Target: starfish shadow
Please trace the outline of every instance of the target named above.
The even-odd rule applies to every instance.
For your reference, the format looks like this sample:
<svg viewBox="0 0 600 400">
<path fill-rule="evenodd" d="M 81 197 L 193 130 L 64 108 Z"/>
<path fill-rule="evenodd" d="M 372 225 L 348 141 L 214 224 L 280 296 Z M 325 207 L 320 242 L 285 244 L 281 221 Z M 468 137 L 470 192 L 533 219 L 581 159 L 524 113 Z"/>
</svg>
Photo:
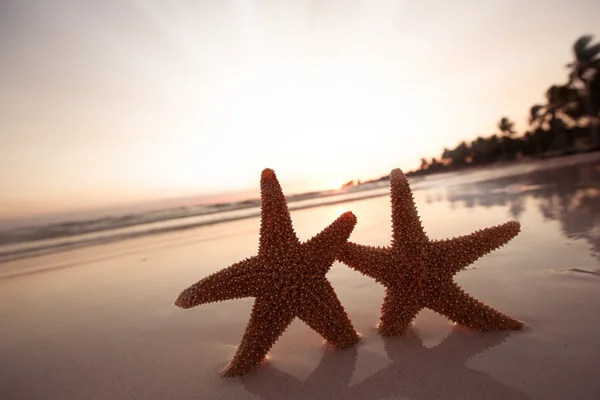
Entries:
<svg viewBox="0 0 600 400">
<path fill-rule="evenodd" d="M 528 395 L 497 380 L 484 372 L 475 370 L 465 366 L 468 360 L 483 352 L 499 345 L 509 336 L 510 332 L 475 333 L 458 327 L 438 345 L 432 348 L 425 347 L 419 338 L 410 327 L 404 335 L 395 337 L 382 337 L 387 354 L 391 361 L 389 365 L 355 385 L 349 387 L 357 358 L 357 347 L 343 350 L 327 350 L 317 367 L 304 382 L 267 364 L 256 373 L 240 378 L 246 390 L 262 399 L 296 398 L 309 399 L 328 399 L 333 398 L 356 399 L 406 398 L 415 399 L 530 399 Z"/>
<path fill-rule="evenodd" d="M 484 372 L 469 368 L 466 364 L 473 357 L 503 343 L 510 333 L 502 332 L 475 333 L 461 327 L 455 327 L 451 333 L 438 345 L 432 348 L 426 348 L 414 331 L 410 329 L 402 336 L 382 338 L 387 354 L 393 363 L 352 387 L 352 393 L 355 398 L 379 399 L 397 396 L 415 399 L 530 399 L 527 395 L 502 383 Z"/>
<path fill-rule="evenodd" d="M 294 376 L 280 370 L 267 363 L 262 365 L 259 370 L 239 378 L 247 391 L 265 400 L 286 398 L 311 399 L 349 398 L 349 386 L 354 370 L 358 354 L 357 346 L 341 350 L 327 346 L 319 364 L 307 379 L 303 382 Z"/>
</svg>

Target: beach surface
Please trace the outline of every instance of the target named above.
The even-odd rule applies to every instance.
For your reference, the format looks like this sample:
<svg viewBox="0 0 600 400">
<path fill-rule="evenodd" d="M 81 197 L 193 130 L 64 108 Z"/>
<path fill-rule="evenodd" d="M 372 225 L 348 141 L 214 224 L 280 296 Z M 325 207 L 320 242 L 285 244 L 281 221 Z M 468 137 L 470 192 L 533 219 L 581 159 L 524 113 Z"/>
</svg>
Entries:
<svg viewBox="0 0 600 400">
<path fill-rule="evenodd" d="M 218 375 L 231 358 L 243 334 L 253 302 L 250 298 L 203 305 L 186 311 L 173 305 L 180 291 L 209 274 L 257 253 L 259 222 L 257 217 L 86 247 L 0 264 L 0 399 L 278 399 L 282 398 L 399 399 L 600 399 L 600 156 L 596 154 L 546 161 L 522 167 L 521 174 L 496 171 L 490 178 L 472 179 L 473 174 L 449 174 L 415 185 L 414 198 L 427 234 L 433 239 L 449 238 L 515 219 L 521 222 L 521 233 L 504 247 L 484 257 L 454 277 L 464 290 L 487 304 L 526 323 L 527 328 L 520 332 L 474 333 L 429 310 L 422 311 L 406 335 L 383 339 L 375 329 L 384 292 L 381 285 L 337 262 L 327 275 L 361 338 L 361 343 L 347 350 L 334 350 L 299 320 L 295 320 L 271 350 L 268 358 L 259 368 L 240 378 L 222 378 Z M 292 211 L 293 224 L 301 241 L 312 237 L 345 211 L 352 211 L 359 219 L 350 241 L 383 246 L 389 243 L 391 228 L 389 196 L 382 196 Z"/>
</svg>

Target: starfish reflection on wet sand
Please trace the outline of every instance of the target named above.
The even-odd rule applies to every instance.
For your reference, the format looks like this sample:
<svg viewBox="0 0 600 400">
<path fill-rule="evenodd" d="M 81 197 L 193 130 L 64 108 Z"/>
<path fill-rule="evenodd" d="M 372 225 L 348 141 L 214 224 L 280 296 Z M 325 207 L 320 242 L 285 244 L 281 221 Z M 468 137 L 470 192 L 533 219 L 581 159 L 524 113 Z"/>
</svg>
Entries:
<svg viewBox="0 0 600 400">
<path fill-rule="evenodd" d="M 460 324 L 477 331 L 508 330 L 518 330 L 524 327 L 523 323 L 487 306 L 465 293 L 452 279 L 455 274 L 484 255 L 504 245 L 520 232 L 520 223 L 513 221 L 448 240 L 431 241 L 426 235 L 421 225 L 408 182 L 401 169 L 394 169 L 390 175 L 393 238 L 390 247 L 373 247 L 347 242 L 338 259 L 352 268 L 374 279 L 386 287 L 386 293 L 381 312 L 381 318 L 378 326 L 381 334 L 387 336 L 402 334 L 422 308 L 429 308 Z"/>
<path fill-rule="evenodd" d="M 221 374 L 225 376 L 243 375 L 260 364 L 276 341 L 297 316 L 335 347 L 346 348 L 358 342 L 359 337 L 326 276 L 342 246 L 346 242 L 356 223 L 356 217 L 350 212 L 345 213 L 321 232 L 304 243 L 300 243 L 293 228 L 285 197 L 273 169 L 264 169 L 261 176 L 261 219 L 259 249 L 257 255 L 234 264 L 201 280 L 183 291 L 176 301 L 176 305 L 183 308 L 189 308 L 202 304 L 238 298 L 256 297 L 248 325 L 241 342 L 231 362 Z"/>
</svg>

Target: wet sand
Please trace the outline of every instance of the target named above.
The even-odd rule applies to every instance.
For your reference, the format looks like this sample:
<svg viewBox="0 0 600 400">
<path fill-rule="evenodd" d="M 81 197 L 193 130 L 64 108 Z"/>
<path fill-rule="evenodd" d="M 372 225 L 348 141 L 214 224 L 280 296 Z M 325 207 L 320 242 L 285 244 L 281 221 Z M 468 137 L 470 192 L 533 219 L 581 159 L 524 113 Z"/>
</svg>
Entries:
<svg viewBox="0 0 600 400">
<path fill-rule="evenodd" d="M 181 290 L 201 278 L 257 252 L 259 219 L 253 218 L 190 230 L 135 239 L 0 264 L 0 274 L 11 277 L 0 279 L 0 399 L 210 399 L 244 398 L 257 399 L 295 398 L 524 399 L 600 399 L 600 211 L 600 161 L 586 158 L 583 163 L 475 183 L 439 180 L 413 193 L 425 228 L 432 239 L 456 236 L 513 219 L 521 221 L 522 232 L 506 246 L 481 259 L 455 278 L 469 294 L 529 325 L 524 332 L 475 334 L 432 312 L 423 310 L 408 333 L 398 338 L 380 338 L 375 329 L 383 296 L 383 287 L 337 262 L 327 275 L 363 341 L 347 351 L 327 347 L 320 336 L 296 319 L 271 350 L 268 361 L 243 378 L 224 379 L 218 376 L 231 357 L 248 321 L 252 298 L 205 305 L 187 311 L 172 305 Z M 386 196 L 291 212 L 298 236 L 304 241 L 334 220 L 341 212 L 352 210 L 359 221 L 350 240 L 366 244 L 387 245 L 390 233 L 389 200 Z"/>
</svg>

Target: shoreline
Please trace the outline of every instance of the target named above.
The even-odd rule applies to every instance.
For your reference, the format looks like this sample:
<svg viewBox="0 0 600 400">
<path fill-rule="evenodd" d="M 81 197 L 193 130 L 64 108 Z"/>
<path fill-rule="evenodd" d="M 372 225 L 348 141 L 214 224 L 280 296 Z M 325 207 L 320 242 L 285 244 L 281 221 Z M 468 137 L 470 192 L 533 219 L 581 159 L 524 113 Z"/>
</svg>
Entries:
<svg viewBox="0 0 600 400">
<path fill-rule="evenodd" d="M 140 232 L 119 234 L 101 238 L 66 242 L 57 245 L 27 249 L 0 252 L 0 265 L 4 263 L 21 260 L 27 258 L 67 251 L 91 246 L 108 244 L 126 240 L 181 231 L 189 230 L 197 228 L 238 221 L 246 219 L 257 218 L 260 216 L 260 208 L 256 211 L 246 215 L 208 221 L 147 230 Z M 388 195 L 387 191 L 379 193 L 363 196 L 338 200 L 325 203 L 312 204 L 296 206 L 290 205 L 289 210 L 294 211 L 344 203 L 369 199 Z M 133 226 L 141 226 L 154 223 L 153 221 L 148 223 L 135 225 Z M 107 232 L 111 230 L 104 230 L 90 233 L 98 233 Z M 173 219 L 154 222 L 162 222 L 174 220 Z M 123 229 L 118 227 L 116 230 Z M 74 237 L 77 235 L 67 236 Z M 183 219 L 184 217 L 176 219 Z M 252 208 L 261 207 L 257 206 Z"/>
<path fill-rule="evenodd" d="M 260 206 L 260 198 L 252 198 L 238 201 L 212 204 L 199 204 L 162 209 L 138 213 L 111 215 L 102 218 L 89 220 L 80 220 L 38 225 L 33 225 L 0 231 L 0 246 L 21 243 L 57 239 L 101 232 L 175 220 L 202 216 L 206 216 L 258 207 Z M 600 156 L 600 150 L 594 150 L 580 153 L 542 157 L 529 157 L 524 159 L 500 161 L 488 164 L 476 165 L 469 165 L 448 170 L 429 173 L 416 172 L 408 172 L 407 177 L 415 183 L 428 178 L 438 178 L 453 174 L 461 175 L 470 172 L 479 172 L 511 167 L 518 165 L 526 165 L 543 162 L 549 162 L 556 159 L 581 158 L 591 155 L 589 159 L 595 159 Z M 289 204 L 300 201 L 334 197 L 373 189 L 372 185 L 388 181 L 390 176 L 386 175 L 379 178 L 335 189 L 294 194 L 286 197 Z M 79 231 L 72 231 L 58 232 L 42 237 L 37 237 L 33 232 L 28 234 L 22 231 L 39 231 L 43 229 L 57 228 L 62 226 L 78 226 Z M 101 225 L 115 220 L 128 221 L 108 226 L 86 228 L 81 225 Z M 21 240 L 17 238 L 11 239 L 9 235 L 18 236 L 33 236 L 33 238 Z M 201 209 L 205 211 L 177 212 L 189 209 Z M 171 216 L 159 216 L 166 213 L 171 213 Z"/>
<path fill-rule="evenodd" d="M 246 200 L 238 202 L 244 205 L 240 208 L 230 208 L 198 215 L 180 216 L 97 230 L 47 239 L 40 239 L 10 243 L 0 244 L 0 264 L 17 260 L 76 249 L 90 246 L 101 245 L 142 237 L 186 230 L 258 217 L 260 213 L 260 200 Z M 413 176 L 410 179 L 415 190 L 423 189 L 437 181 L 453 176 L 465 178 L 471 176 L 476 177 L 466 183 L 494 179 L 486 176 L 477 178 L 477 174 L 483 174 L 501 170 L 506 172 L 497 178 L 523 175 L 542 169 L 550 169 L 592 162 L 600 159 L 600 152 L 590 152 L 581 154 L 545 159 L 530 159 L 506 163 L 464 168 L 460 170 L 439 172 L 427 175 Z M 309 197 L 309 193 L 290 196 L 295 199 L 289 202 L 291 211 L 363 200 L 388 195 L 387 181 L 383 177 L 378 181 L 371 181 L 352 186 L 348 186 L 346 190 L 331 194 Z M 194 219 L 222 215 L 228 212 L 236 213 L 247 210 L 244 214 L 193 222 L 183 223 L 186 219 Z M 333 199 L 329 201 L 311 203 L 312 200 Z M 378 193 L 360 195 L 360 193 L 369 191 Z M 339 195 L 348 197 L 335 200 Z M 374 185 L 379 182 L 384 182 L 379 185 Z"/>
</svg>

